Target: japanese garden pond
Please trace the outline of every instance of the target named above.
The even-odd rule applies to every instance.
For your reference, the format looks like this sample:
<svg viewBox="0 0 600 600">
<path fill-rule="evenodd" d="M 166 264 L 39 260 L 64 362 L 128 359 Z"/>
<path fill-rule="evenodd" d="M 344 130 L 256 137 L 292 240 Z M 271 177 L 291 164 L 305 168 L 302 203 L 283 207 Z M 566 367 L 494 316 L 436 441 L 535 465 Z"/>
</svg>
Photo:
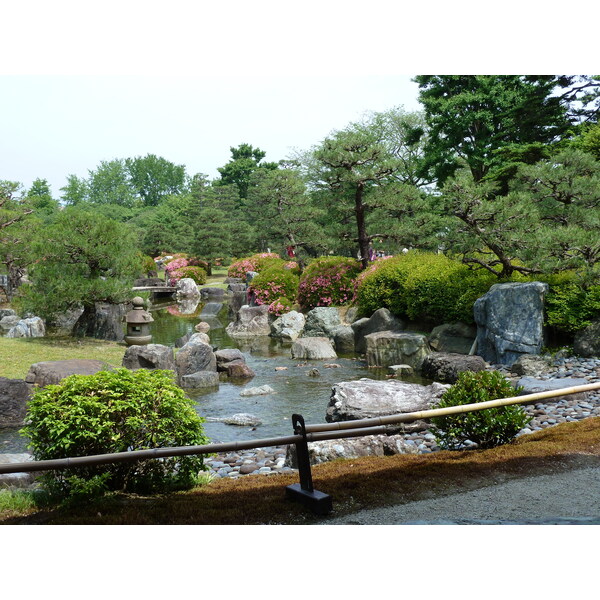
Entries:
<svg viewBox="0 0 600 600">
<path fill-rule="evenodd" d="M 205 390 L 186 390 L 187 395 L 195 401 L 198 413 L 208 421 L 204 423 L 205 432 L 213 443 L 258 439 L 293 435 L 291 416 L 295 413 L 301 414 L 307 423 L 323 423 L 332 387 L 339 382 L 363 378 L 386 379 L 387 369 L 369 368 L 360 355 L 340 355 L 337 359 L 304 361 L 291 358 L 291 343 L 283 343 L 268 336 L 261 336 L 248 339 L 233 339 L 224 331 L 229 322 L 227 302 L 216 316 L 208 317 L 199 315 L 209 307 L 203 302 L 191 306 L 186 306 L 182 304 L 155 304 L 152 309 L 153 322 L 151 327 L 152 343 L 173 346 L 179 338 L 194 331 L 194 327 L 201 319 L 211 325 L 209 333 L 212 345 L 219 349 L 236 348 L 243 352 L 248 365 L 256 374 L 254 378 L 240 382 L 221 381 L 219 387 Z M 0 431 L 0 452 L 24 452 L 27 440 L 20 437 L 17 429 Z M 211 420 L 229 417 L 237 413 L 248 413 L 258 418 L 262 423 L 255 427 L 231 425 Z M 242 389 L 269 385 L 274 391 L 266 395 L 240 397 Z M 430 382 L 414 377 L 403 380 L 426 384 Z M 308 372 L 318 369 L 318 375 L 312 377 Z"/>
</svg>

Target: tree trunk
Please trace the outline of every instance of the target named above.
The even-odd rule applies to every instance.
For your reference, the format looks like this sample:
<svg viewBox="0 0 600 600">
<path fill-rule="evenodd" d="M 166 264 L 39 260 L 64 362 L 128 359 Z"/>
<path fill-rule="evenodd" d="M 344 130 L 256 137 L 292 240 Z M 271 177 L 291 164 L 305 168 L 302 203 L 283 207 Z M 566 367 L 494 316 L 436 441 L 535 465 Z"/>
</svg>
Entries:
<svg viewBox="0 0 600 600">
<path fill-rule="evenodd" d="M 357 227 L 358 239 L 358 243 L 362 267 L 363 270 L 367 268 L 369 263 L 369 238 L 366 231 L 365 214 L 365 208 L 363 202 L 364 185 L 361 181 L 357 186 L 355 194 L 355 212 Z"/>
</svg>

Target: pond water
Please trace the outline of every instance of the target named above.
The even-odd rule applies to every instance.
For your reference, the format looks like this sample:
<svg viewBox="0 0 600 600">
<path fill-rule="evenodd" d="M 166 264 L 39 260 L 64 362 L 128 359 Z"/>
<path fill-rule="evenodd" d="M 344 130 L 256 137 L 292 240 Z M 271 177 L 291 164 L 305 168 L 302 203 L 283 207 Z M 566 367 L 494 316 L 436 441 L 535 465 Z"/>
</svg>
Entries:
<svg viewBox="0 0 600 600">
<path fill-rule="evenodd" d="M 212 303 L 186 304 L 155 305 L 152 310 L 154 321 L 151 327 L 154 343 L 173 346 L 180 337 L 194 331 L 194 326 L 201 320 L 209 321 L 211 343 L 220 349 L 238 348 L 244 353 L 247 363 L 257 375 L 244 383 L 221 382 L 218 389 L 188 392 L 189 396 L 195 400 L 198 413 L 205 418 L 225 418 L 237 413 L 249 413 L 259 418 L 262 423 L 255 428 L 230 425 L 219 422 L 208 421 L 203 425 L 207 436 L 215 443 L 285 436 L 293 434 L 291 419 L 293 413 L 301 414 L 307 423 L 323 423 L 332 387 L 335 383 L 367 377 L 373 379 L 385 379 L 388 370 L 371 368 L 357 355 L 345 355 L 328 361 L 301 361 L 291 358 L 291 344 L 284 344 L 267 336 L 256 337 L 250 340 L 231 339 L 224 330 L 229 322 L 227 303 L 217 313 L 218 306 Z M 23 452 L 26 442 L 18 436 L 18 430 L 0 430 L 0 452 Z M 268 384 L 275 392 L 264 396 L 241 397 L 240 392 L 244 389 Z M 316 368 L 320 374 L 315 377 L 308 375 L 309 371 Z M 419 383 L 430 383 L 415 377 L 407 380 Z M 326 364 L 340 365 L 334 368 L 325 368 Z M 286 370 L 275 370 L 284 366 Z"/>
</svg>

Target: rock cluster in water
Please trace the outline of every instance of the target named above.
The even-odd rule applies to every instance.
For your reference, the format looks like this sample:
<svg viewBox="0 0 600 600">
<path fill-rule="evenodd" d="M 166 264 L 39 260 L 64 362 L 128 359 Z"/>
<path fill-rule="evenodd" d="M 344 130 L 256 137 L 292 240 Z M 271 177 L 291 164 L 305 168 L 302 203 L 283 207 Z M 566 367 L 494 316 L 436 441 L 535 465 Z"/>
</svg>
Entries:
<svg viewBox="0 0 600 600">
<path fill-rule="evenodd" d="M 294 471 L 286 459 L 287 446 L 281 446 L 243 451 L 238 453 L 232 452 L 215 456 L 204 460 L 213 476 L 235 478 L 249 474 L 271 474 Z M 550 400 L 522 407 L 534 418 L 518 435 L 525 435 L 560 423 L 577 421 L 590 417 L 600 416 L 600 391 L 587 393 L 583 399 L 580 393 L 557 400 Z M 541 381 L 579 378 L 584 379 L 586 383 L 600 383 L 600 358 L 558 357 L 550 366 L 547 372 L 535 376 Z M 408 451 L 420 453 L 429 453 L 439 450 L 433 434 L 428 430 L 404 434 L 404 440 Z M 490 369 L 499 370 L 516 383 L 521 378 L 512 373 L 509 367 L 501 365 L 490 365 Z"/>
</svg>

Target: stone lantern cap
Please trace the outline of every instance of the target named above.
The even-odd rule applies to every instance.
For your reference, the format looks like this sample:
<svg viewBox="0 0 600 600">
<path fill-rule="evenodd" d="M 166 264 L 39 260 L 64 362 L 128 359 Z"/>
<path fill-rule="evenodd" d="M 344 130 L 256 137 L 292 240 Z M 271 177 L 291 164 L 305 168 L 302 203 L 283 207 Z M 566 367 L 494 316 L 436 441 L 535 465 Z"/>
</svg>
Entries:
<svg viewBox="0 0 600 600">
<path fill-rule="evenodd" d="M 138 296 L 133 298 L 132 302 L 133 304 L 133 309 L 127 313 L 125 319 L 126 323 L 131 324 L 137 324 L 150 323 L 154 321 L 154 320 L 150 313 L 144 310 L 144 300 Z"/>
</svg>

